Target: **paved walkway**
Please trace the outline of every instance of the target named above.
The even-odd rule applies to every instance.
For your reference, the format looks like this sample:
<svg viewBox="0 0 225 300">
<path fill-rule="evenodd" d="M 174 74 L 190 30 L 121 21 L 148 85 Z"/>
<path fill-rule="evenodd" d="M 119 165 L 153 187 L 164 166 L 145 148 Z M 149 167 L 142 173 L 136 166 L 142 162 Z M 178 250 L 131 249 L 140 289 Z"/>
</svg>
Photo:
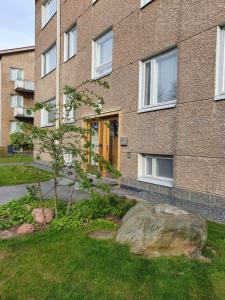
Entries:
<svg viewBox="0 0 225 300">
<path fill-rule="evenodd" d="M 27 194 L 27 188 L 28 186 L 32 186 L 32 184 L 21 184 L 23 185 L 8 186 L 0 187 L 0 205 L 8 202 L 12 200 L 13 199 L 17 199 Z M 49 182 L 44 182 L 41 184 L 43 193 L 45 196 L 45 198 L 51 198 L 54 196 L 53 185 L 53 181 L 47 181 Z M 58 194 L 60 199 L 64 201 L 68 201 L 70 196 L 70 188 L 66 186 L 59 186 L 58 189 Z M 74 189 L 73 196 L 73 201 L 75 201 L 87 198 L 89 194 L 75 190 Z"/>
<path fill-rule="evenodd" d="M 0 205 L 8 202 L 12 200 L 13 199 L 17 199 L 27 194 L 27 187 L 29 186 L 36 185 L 35 183 L 33 184 L 23 184 L 19 185 L 9 186 L 0 187 Z M 59 199 L 66 202 L 69 201 L 70 195 L 70 191 L 71 191 L 67 184 L 69 180 L 65 178 L 64 178 L 61 183 L 62 184 L 58 186 L 58 193 Z M 41 184 L 43 193 L 45 198 L 50 198 L 54 197 L 54 192 L 53 188 L 54 186 L 53 181 L 48 181 L 46 182 L 42 182 Z M 10 163 L 0 164 L 0 166 L 3 165 L 7 166 L 14 165 L 30 165 L 39 168 L 43 170 L 51 171 L 52 170 L 51 166 L 45 165 L 38 162 L 28 163 L 30 162 L 26 163 Z M 82 199 L 88 198 L 88 193 L 82 192 L 77 189 L 74 189 L 72 197 L 73 202 L 74 201 L 78 201 Z M 113 183 L 109 182 L 109 185 L 113 185 Z"/>
<path fill-rule="evenodd" d="M 125 196 L 129 198 L 133 198 L 142 201 L 147 201 L 153 203 L 167 203 L 187 210 L 200 215 L 208 219 L 217 221 L 225 223 L 225 209 L 218 206 L 211 207 L 204 203 L 185 201 L 180 200 L 182 199 L 174 199 L 170 197 L 162 195 L 159 196 L 157 193 L 153 193 L 149 191 L 142 190 L 121 188 L 118 185 L 114 187 L 112 182 L 108 182 L 112 187 L 112 192 L 121 196 Z M 33 184 L 25 184 L 21 185 L 0 187 L 0 205 L 8 202 L 13 199 L 17 199 L 27 194 L 27 186 L 31 185 Z M 68 201 L 70 196 L 70 188 L 65 184 L 68 179 L 64 179 L 62 185 L 58 187 L 58 191 L 59 199 L 64 201 Z M 54 196 L 53 187 L 53 181 L 42 182 L 42 188 L 46 198 L 51 198 Z M 88 193 L 81 192 L 75 189 L 73 193 L 72 201 L 78 201 L 84 199 L 88 197 Z M 26 163 L 45 170 L 51 171 L 51 167 L 37 163 Z"/>
</svg>

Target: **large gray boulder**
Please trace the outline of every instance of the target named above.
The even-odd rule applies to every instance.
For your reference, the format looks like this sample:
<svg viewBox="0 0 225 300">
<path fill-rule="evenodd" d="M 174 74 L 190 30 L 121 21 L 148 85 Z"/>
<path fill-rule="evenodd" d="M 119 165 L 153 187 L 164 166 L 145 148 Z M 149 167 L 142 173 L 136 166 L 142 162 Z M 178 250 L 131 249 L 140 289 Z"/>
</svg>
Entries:
<svg viewBox="0 0 225 300">
<path fill-rule="evenodd" d="M 207 222 L 202 218 L 193 214 L 173 206 L 165 204 L 152 204 L 143 202 L 138 204 L 128 211 L 128 213 L 123 217 L 122 225 L 117 234 L 116 240 L 120 243 L 129 245 L 131 252 L 149 257 L 168 256 L 179 256 L 183 255 L 191 257 L 201 257 L 201 251 L 205 244 L 207 239 Z"/>
</svg>

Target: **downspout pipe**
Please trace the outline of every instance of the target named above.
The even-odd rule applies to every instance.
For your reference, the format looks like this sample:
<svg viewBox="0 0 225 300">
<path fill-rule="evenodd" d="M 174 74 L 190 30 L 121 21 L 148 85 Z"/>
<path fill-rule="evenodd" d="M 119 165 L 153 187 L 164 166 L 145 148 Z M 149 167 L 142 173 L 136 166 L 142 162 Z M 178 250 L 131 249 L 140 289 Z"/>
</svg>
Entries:
<svg viewBox="0 0 225 300">
<path fill-rule="evenodd" d="M 59 128 L 60 124 L 60 117 L 61 119 L 60 112 L 60 74 L 61 48 L 61 0 L 57 0 L 57 36 L 56 47 L 57 51 L 56 74 L 56 106 L 57 110 L 56 123 L 56 128 Z"/>
</svg>

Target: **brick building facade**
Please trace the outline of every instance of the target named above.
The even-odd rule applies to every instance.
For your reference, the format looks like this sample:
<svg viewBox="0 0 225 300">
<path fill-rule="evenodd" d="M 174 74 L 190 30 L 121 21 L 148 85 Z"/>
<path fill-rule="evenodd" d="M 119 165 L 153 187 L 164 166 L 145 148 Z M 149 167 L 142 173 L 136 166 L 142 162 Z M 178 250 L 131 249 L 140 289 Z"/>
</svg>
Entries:
<svg viewBox="0 0 225 300">
<path fill-rule="evenodd" d="M 201 212 L 211 218 L 222 220 L 225 216 L 225 103 L 225 59 L 224 55 L 225 39 L 225 2 L 221 0 L 208 1 L 172 0 L 131 0 L 127 1 L 115 0 L 60 0 L 60 16 L 57 12 L 57 0 L 36 0 L 36 51 L 35 67 L 36 101 L 54 101 L 57 97 L 57 70 L 59 75 L 59 93 L 58 98 L 62 102 L 64 98 L 63 91 L 65 85 L 77 86 L 87 79 L 103 78 L 109 82 L 110 90 L 103 93 L 106 102 L 101 116 L 97 119 L 88 108 L 79 112 L 79 118 L 86 116 L 93 118 L 93 127 L 97 132 L 93 142 L 98 150 L 100 143 L 98 139 L 101 121 L 110 120 L 109 138 L 102 147 L 108 147 L 107 157 L 122 173 L 121 183 L 126 186 L 147 191 L 149 196 L 170 201 Z M 37 125 L 48 126 L 48 117 L 37 114 L 35 121 Z"/>
</svg>

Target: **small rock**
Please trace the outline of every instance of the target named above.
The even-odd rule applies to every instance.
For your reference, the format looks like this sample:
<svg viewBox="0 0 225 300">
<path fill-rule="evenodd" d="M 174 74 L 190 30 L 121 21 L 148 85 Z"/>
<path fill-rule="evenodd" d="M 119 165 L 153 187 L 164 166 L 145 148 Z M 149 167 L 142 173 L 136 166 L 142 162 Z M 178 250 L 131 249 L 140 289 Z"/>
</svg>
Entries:
<svg viewBox="0 0 225 300">
<path fill-rule="evenodd" d="M 36 223 L 43 225 L 44 223 L 44 218 L 43 213 L 41 208 L 35 208 L 34 210 L 33 208 L 32 215 Z M 45 208 L 44 211 L 44 213 L 46 221 L 47 224 L 51 223 L 54 217 L 54 212 L 53 210 L 49 208 Z"/>
<path fill-rule="evenodd" d="M 16 231 L 17 234 L 22 234 L 20 235 L 24 234 L 28 234 L 34 232 L 35 228 L 34 229 L 34 225 L 30 224 L 23 224 L 19 226 Z"/>
<path fill-rule="evenodd" d="M 14 233 L 8 230 L 2 230 L 4 231 L 0 231 L 0 239 L 4 240 L 5 239 L 9 239 L 15 235 Z"/>
<path fill-rule="evenodd" d="M 99 240 L 112 240 L 114 237 L 114 233 L 110 231 L 93 231 L 94 232 L 90 232 L 88 235 L 89 237 Z"/>
</svg>

